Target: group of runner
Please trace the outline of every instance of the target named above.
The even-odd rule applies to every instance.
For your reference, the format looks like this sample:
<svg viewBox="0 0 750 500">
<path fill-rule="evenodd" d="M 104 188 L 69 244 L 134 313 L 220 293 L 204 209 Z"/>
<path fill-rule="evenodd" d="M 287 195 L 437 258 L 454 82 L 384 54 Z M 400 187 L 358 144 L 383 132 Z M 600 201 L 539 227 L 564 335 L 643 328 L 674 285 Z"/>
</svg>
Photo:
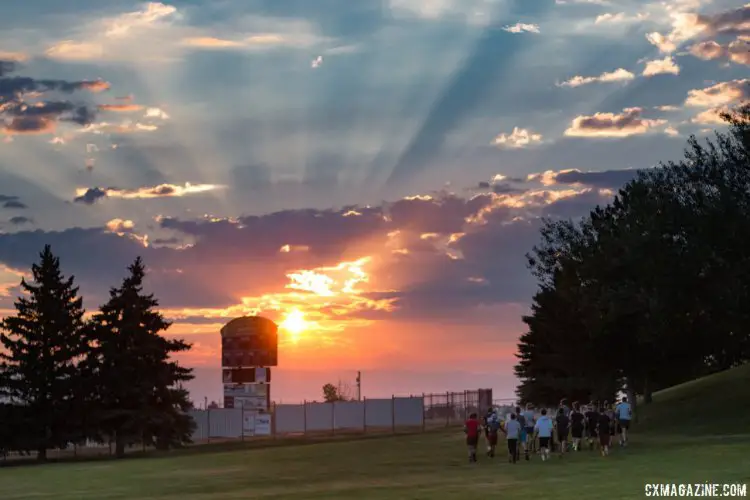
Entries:
<svg viewBox="0 0 750 500">
<path fill-rule="evenodd" d="M 470 414 L 464 428 L 471 463 L 477 462 L 477 451 L 480 435 L 484 432 L 487 444 L 487 457 L 494 457 L 500 433 L 504 434 L 507 444 L 509 462 L 518 463 L 523 452 L 525 460 L 530 460 L 530 455 L 536 452 L 540 454 L 542 460 L 546 462 L 557 447 L 561 458 L 569 449 L 580 451 L 586 442 L 590 451 L 598 446 L 602 456 L 608 456 L 614 436 L 619 436 L 619 443 L 621 447 L 627 446 L 632 412 L 632 407 L 625 396 L 618 404 L 603 403 L 599 405 L 592 401 L 587 406 L 581 406 L 577 401 L 569 408 L 566 398 L 562 400 L 554 417 L 550 416 L 544 407 L 538 414 L 532 404 L 527 404 L 524 411 L 519 406 L 503 420 L 500 416 L 498 408 L 490 408 L 481 422 L 475 413 Z"/>
</svg>

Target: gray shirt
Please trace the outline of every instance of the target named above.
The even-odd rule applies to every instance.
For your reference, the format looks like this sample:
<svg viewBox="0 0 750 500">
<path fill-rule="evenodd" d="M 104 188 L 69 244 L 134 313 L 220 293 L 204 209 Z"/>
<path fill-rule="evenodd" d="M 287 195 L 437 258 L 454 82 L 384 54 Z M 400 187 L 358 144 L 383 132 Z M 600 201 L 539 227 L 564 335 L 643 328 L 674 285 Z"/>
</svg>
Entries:
<svg viewBox="0 0 750 500">
<path fill-rule="evenodd" d="M 518 439 L 520 435 L 521 429 L 521 425 L 518 421 L 514 419 L 510 419 L 505 423 L 505 428 L 507 435 L 507 439 Z"/>
</svg>

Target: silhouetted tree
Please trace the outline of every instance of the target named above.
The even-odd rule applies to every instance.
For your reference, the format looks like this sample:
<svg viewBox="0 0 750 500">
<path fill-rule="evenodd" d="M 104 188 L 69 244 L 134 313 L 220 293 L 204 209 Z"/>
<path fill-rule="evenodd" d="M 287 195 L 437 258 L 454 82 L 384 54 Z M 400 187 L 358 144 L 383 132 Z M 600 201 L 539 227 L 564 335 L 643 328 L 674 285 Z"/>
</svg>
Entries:
<svg viewBox="0 0 750 500">
<path fill-rule="evenodd" d="M 82 412 L 78 392 L 82 386 L 79 362 L 86 354 L 89 344 L 83 319 L 84 309 L 72 276 L 66 279 L 61 273 L 59 259 L 52 254 L 49 244 L 40 254 L 40 263 L 32 265 L 32 283 L 22 279 L 21 286 L 25 294 L 15 301 L 16 314 L 5 318 L 1 325 L 0 341 L 5 349 L 0 352 L 0 393 L 11 406 L 6 406 L 5 410 L 11 421 L 18 423 L 18 416 L 23 415 L 22 425 L 13 428 L 11 436 L 17 449 L 36 449 L 39 460 L 46 460 L 48 449 L 63 446 L 80 437 Z"/>
<path fill-rule="evenodd" d="M 182 340 L 167 339 L 161 335 L 170 325 L 154 308 L 159 304 L 153 296 L 144 294 L 142 288 L 145 270 L 140 257 L 128 269 L 130 273 L 119 288 L 111 288 L 109 300 L 92 319 L 92 328 L 96 341 L 89 363 L 96 388 L 98 415 L 98 428 L 113 439 L 117 457 L 123 457 L 127 446 L 139 442 L 163 448 L 178 446 L 189 442 L 194 426 L 192 419 L 186 413 L 190 406 L 187 392 L 180 383 L 193 379 L 192 370 L 181 366 L 169 357 L 173 354 L 188 350 L 191 346 Z"/>
</svg>

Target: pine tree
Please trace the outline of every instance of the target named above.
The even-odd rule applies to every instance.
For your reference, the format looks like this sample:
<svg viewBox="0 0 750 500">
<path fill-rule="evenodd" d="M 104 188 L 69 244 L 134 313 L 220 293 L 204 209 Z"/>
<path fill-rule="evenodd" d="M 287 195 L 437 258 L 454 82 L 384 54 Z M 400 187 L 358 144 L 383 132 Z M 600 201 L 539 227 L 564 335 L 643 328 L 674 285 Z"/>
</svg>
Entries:
<svg viewBox="0 0 750 500">
<path fill-rule="evenodd" d="M 80 408 L 78 404 L 82 379 L 79 363 L 85 356 L 88 347 L 82 302 L 72 276 L 68 278 L 63 277 L 58 259 L 47 244 L 40 255 L 40 262 L 32 266 L 33 284 L 22 279 L 21 286 L 26 294 L 15 301 L 16 314 L 5 318 L 1 325 L 0 339 L 5 352 L 0 352 L 0 396 L 10 402 L 12 414 L 25 414 L 24 422 L 13 431 L 14 448 L 21 450 L 36 450 L 41 461 L 46 459 L 48 449 L 65 446 L 72 440 L 77 438 L 80 430 Z"/>
<path fill-rule="evenodd" d="M 130 275 L 126 277 L 120 287 L 111 289 L 109 300 L 92 319 L 92 327 L 96 341 L 95 353 L 89 362 L 93 380 L 97 388 L 98 426 L 101 432 L 115 441 L 117 457 L 124 456 L 126 446 L 139 442 L 164 449 L 189 442 L 193 427 L 193 421 L 186 413 L 190 406 L 187 391 L 182 388 L 181 383 L 193 379 L 192 370 L 181 366 L 169 357 L 173 354 L 190 349 L 190 345 L 182 340 L 167 339 L 161 335 L 171 324 L 155 309 L 159 304 L 152 294 L 143 294 L 144 266 L 140 257 L 129 268 Z"/>
</svg>

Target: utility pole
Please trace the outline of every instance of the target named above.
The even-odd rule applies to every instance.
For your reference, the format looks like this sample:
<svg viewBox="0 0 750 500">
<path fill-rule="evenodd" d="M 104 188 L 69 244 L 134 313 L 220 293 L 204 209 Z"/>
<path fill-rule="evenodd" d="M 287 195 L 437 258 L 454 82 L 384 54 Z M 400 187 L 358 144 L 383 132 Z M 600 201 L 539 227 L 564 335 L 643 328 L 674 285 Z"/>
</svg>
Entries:
<svg viewBox="0 0 750 500">
<path fill-rule="evenodd" d="M 204 396 L 204 410 L 206 410 L 208 405 L 207 398 L 207 396 Z"/>
<path fill-rule="evenodd" d="M 357 373 L 356 383 L 357 387 L 357 400 L 361 402 L 361 373 L 359 370 Z"/>
</svg>

